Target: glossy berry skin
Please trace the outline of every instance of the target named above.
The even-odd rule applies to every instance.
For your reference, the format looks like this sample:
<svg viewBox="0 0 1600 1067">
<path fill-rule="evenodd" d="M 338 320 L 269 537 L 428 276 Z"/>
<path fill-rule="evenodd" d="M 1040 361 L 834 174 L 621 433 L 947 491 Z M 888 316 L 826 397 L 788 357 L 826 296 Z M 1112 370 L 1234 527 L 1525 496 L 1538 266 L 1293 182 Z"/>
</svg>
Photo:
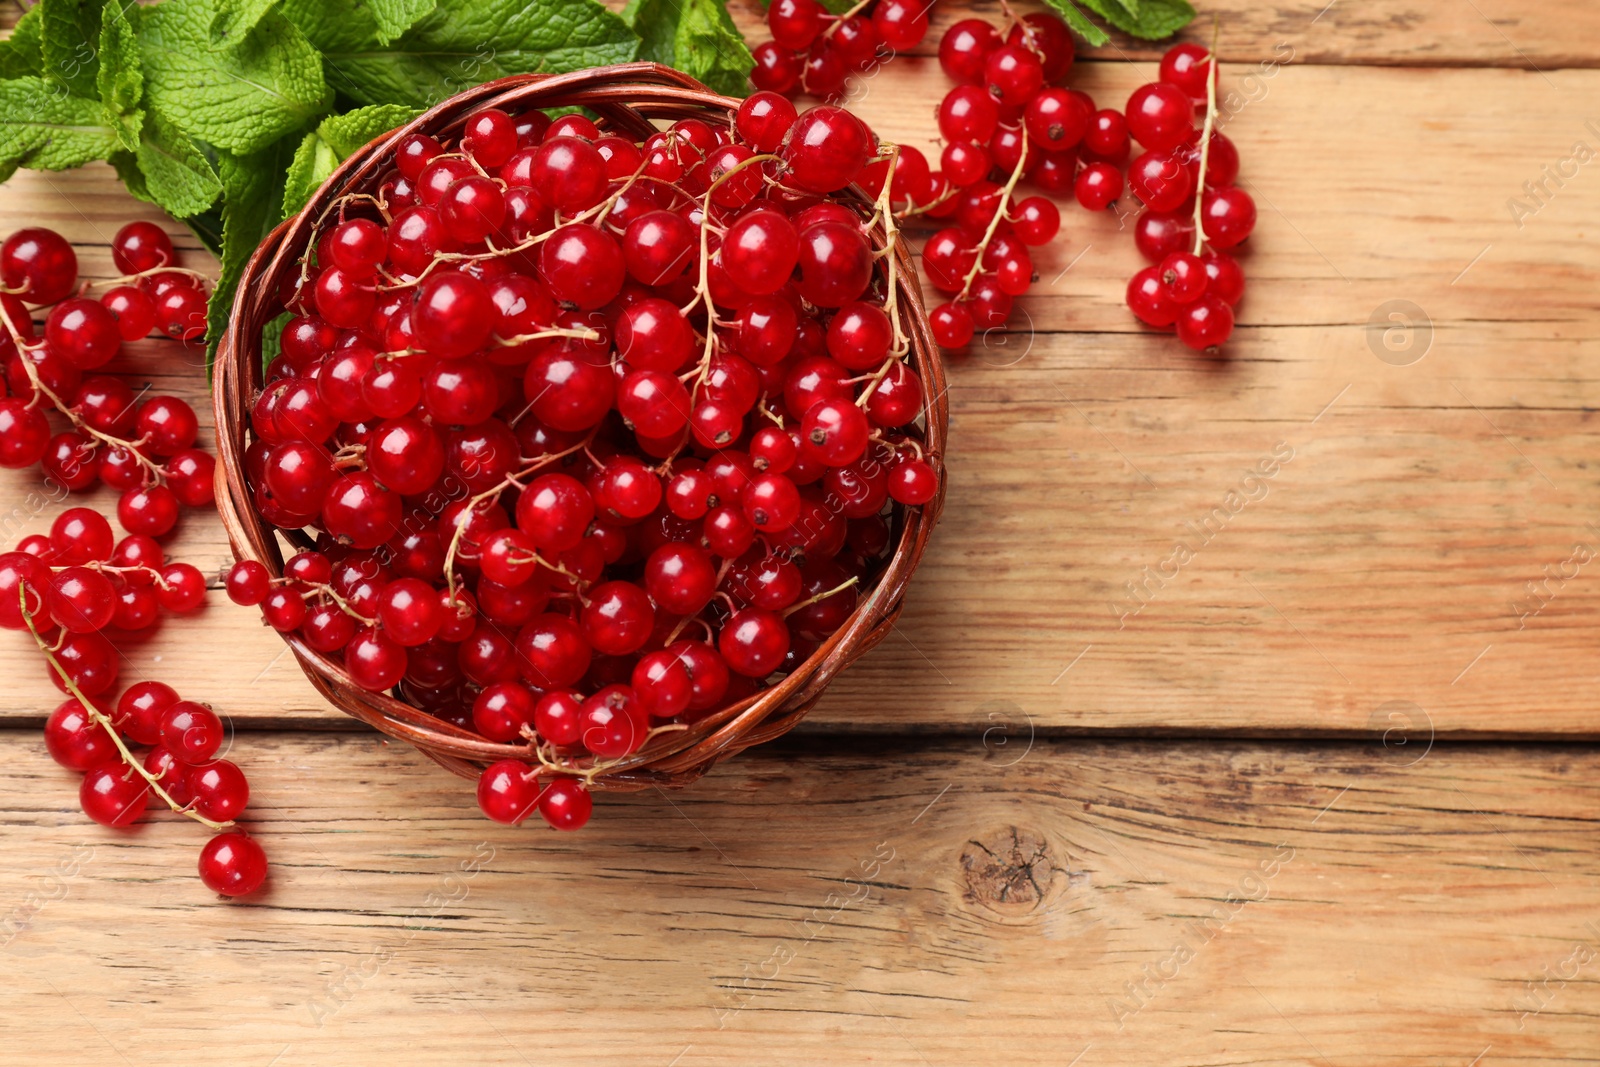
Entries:
<svg viewBox="0 0 1600 1067">
<path fill-rule="evenodd" d="M 771 612 L 751 608 L 736 613 L 724 625 L 719 636 L 718 648 L 729 669 L 745 677 L 758 679 L 767 677 L 781 665 L 790 645 L 789 629 L 781 617 Z"/>
<path fill-rule="evenodd" d="M 1176 86 L 1198 102 L 1207 99 L 1207 83 L 1210 73 L 1210 55 L 1208 50 L 1199 45 L 1191 43 L 1180 43 L 1169 49 L 1162 57 L 1159 67 L 1159 77 L 1162 82 Z"/>
<path fill-rule="evenodd" d="M 473 704 L 473 721 L 479 733 L 491 741 L 509 743 L 518 739 L 524 726 L 534 723 L 536 702 L 534 695 L 527 687 L 515 682 L 503 682 L 488 686 L 479 693 Z"/>
<path fill-rule="evenodd" d="M 1091 163 L 1078 173 L 1078 179 L 1072 185 L 1072 194 L 1087 211 L 1103 211 L 1122 194 L 1122 172 L 1108 163 Z"/>
<path fill-rule="evenodd" d="M 1083 141 L 1083 149 L 1095 157 L 1097 162 L 1121 163 L 1127 159 L 1130 149 L 1130 140 L 1125 119 L 1122 113 L 1112 109 L 1103 109 L 1095 113 L 1091 120 L 1090 128 Z"/>
<path fill-rule="evenodd" d="M 775 94 L 792 94 L 799 88 L 802 75 L 802 60 L 793 50 L 785 48 L 774 41 L 767 41 L 756 46 L 752 52 L 754 63 L 750 76 L 751 82 L 758 90 Z"/>
<path fill-rule="evenodd" d="M 249 797 L 249 787 L 243 772 L 229 760 L 217 760 L 192 768 L 186 775 L 186 781 L 194 796 L 194 807 L 197 812 L 217 822 L 230 822 L 245 810 Z"/>
<path fill-rule="evenodd" d="M 123 274 L 137 274 L 175 264 L 176 256 L 171 239 L 163 229 L 149 221 L 139 220 L 123 225 L 111 239 L 111 252 L 114 265 Z"/>
<path fill-rule="evenodd" d="M 1130 97 L 1124 113 L 1130 135 L 1148 150 L 1156 152 L 1168 152 L 1184 142 L 1194 131 L 1194 103 L 1188 94 L 1178 87 L 1161 82 L 1142 85 Z"/>
<path fill-rule="evenodd" d="M 1043 68 L 1038 58 L 1022 46 L 1005 44 L 991 52 L 985 64 L 984 81 L 989 92 L 1001 105 L 1019 107 L 1027 105 L 1044 84 Z"/>
<path fill-rule="evenodd" d="M 930 314 L 930 324 L 935 340 L 942 348 L 951 349 L 961 348 L 970 343 L 975 331 L 975 325 L 971 315 L 965 306 L 953 303 L 938 305 Z"/>
<path fill-rule="evenodd" d="M 644 574 L 645 588 L 652 600 L 664 610 L 675 615 L 695 614 L 709 602 L 716 589 L 717 571 L 708 554 L 699 547 L 681 543 L 670 543 L 655 549 L 646 563 Z"/>
<path fill-rule="evenodd" d="M 938 490 L 938 478 L 936 473 L 926 461 L 907 457 L 897 461 L 890 471 L 888 489 L 889 495 L 898 502 L 910 506 L 918 506 L 932 500 Z"/>
<path fill-rule="evenodd" d="M 950 26 L 941 39 L 939 53 L 940 64 L 947 76 L 959 83 L 977 85 L 981 83 L 988 55 L 1004 42 L 991 24 L 981 19 L 964 19 Z"/>
<path fill-rule="evenodd" d="M 1202 257 L 1207 277 L 1207 292 L 1231 306 L 1237 305 L 1244 295 L 1245 287 L 1244 275 L 1237 261 L 1225 252 L 1206 252 Z"/>
<path fill-rule="evenodd" d="M 1006 39 L 1008 44 L 1023 46 L 1040 59 L 1045 82 L 1051 85 L 1058 85 L 1064 82 L 1071 70 L 1075 59 L 1075 49 L 1072 37 L 1065 23 L 1059 18 L 1049 12 L 1037 12 L 1025 15 L 1011 28 Z"/>
<path fill-rule="evenodd" d="M 260 888 L 268 874 L 268 861 L 260 845 L 252 838 L 240 831 L 230 831 L 211 838 L 201 851 L 198 867 L 202 882 L 213 891 L 229 897 L 247 896 Z"/>
<path fill-rule="evenodd" d="M 540 814 L 552 828 L 562 831 L 575 831 L 582 828 L 589 820 L 593 806 L 592 794 L 578 779 L 556 778 L 548 787 L 538 801 Z"/>
<path fill-rule="evenodd" d="M 644 590 L 629 581 L 605 582 L 591 590 L 588 603 L 582 610 L 583 633 L 594 650 L 607 655 L 625 655 L 639 649 L 649 638 L 655 619 L 654 608 Z"/>
<path fill-rule="evenodd" d="M 1188 252 L 1176 252 L 1163 259 L 1158 268 L 1169 299 L 1176 304 L 1183 305 L 1191 303 L 1204 293 L 1208 284 L 1204 261 L 1200 257 Z"/>
<path fill-rule="evenodd" d="M 1059 152 L 1076 147 L 1088 131 L 1092 113 L 1081 98 L 1063 89 L 1045 89 L 1027 102 L 1024 119 L 1028 137 L 1044 151 Z"/>
<path fill-rule="evenodd" d="M 1171 153 L 1153 150 L 1138 157 L 1130 166 L 1128 174 L 1128 188 L 1152 211 L 1163 212 L 1176 210 L 1187 201 L 1193 193 L 1193 175 Z"/>
<path fill-rule="evenodd" d="M 171 489 L 160 484 L 130 490 L 119 498 L 117 509 L 119 522 L 128 532 L 153 537 L 163 536 L 171 531 L 176 524 L 179 514 L 179 501 Z"/>
<path fill-rule="evenodd" d="M 119 286 L 107 291 L 101 298 L 102 305 L 115 317 L 120 338 L 124 341 L 136 340 L 147 336 L 155 326 L 157 311 L 154 302 L 147 294 L 133 286 Z"/>
<path fill-rule="evenodd" d="M 115 612 L 116 594 L 111 582 L 100 572 L 83 567 L 69 567 L 54 574 L 49 585 L 47 603 L 50 614 L 66 630 L 79 634 L 96 632 L 108 626 Z"/>
<path fill-rule="evenodd" d="M 1158 327 L 1170 326 L 1178 316 L 1179 306 L 1172 303 L 1162 282 L 1158 268 L 1151 265 L 1135 273 L 1128 285 L 1126 301 L 1133 314 L 1147 325 Z"/>
<path fill-rule="evenodd" d="M 60 704 L 47 719 L 44 730 L 46 748 L 56 762 L 67 769 L 82 772 L 103 764 L 120 763 L 121 756 L 106 729 L 94 721 L 75 697 Z"/>
<path fill-rule="evenodd" d="M 45 323 L 45 337 L 52 351 L 63 356 L 76 367 L 87 370 L 97 368 L 110 361 L 119 352 L 122 336 L 117 317 L 99 301 L 81 297 L 61 301 L 51 311 Z"/>
<path fill-rule="evenodd" d="M 570 690 L 557 690 L 545 694 L 537 700 L 534 710 L 534 725 L 539 737 L 555 745 L 564 747 L 577 744 L 581 736 L 583 694 Z"/>
<path fill-rule="evenodd" d="M 183 763 L 194 765 L 208 762 L 214 757 L 224 741 L 225 729 L 219 717 L 207 707 L 193 702 L 180 700 L 172 705 L 163 713 L 160 724 L 160 743 Z"/>
<path fill-rule="evenodd" d="M 595 310 L 607 304 L 620 292 L 625 265 L 621 247 L 614 238 L 596 227 L 584 224 L 562 226 L 542 245 L 539 261 L 539 275 L 554 296 L 583 310 Z"/>
<path fill-rule="evenodd" d="M 49 423 L 41 410 L 16 397 L 0 398 L 0 466 L 12 469 L 31 467 L 43 458 L 47 450 L 51 434 Z"/>
<path fill-rule="evenodd" d="M 130 686 L 119 698 L 113 719 L 116 728 L 129 739 L 139 744 L 152 745 L 160 742 L 162 721 L 166 711 L 180 700 L 177 692 L 163 683 L 155 681 L 142 681 Z"/>
<path fill-rule="evenodd" d="M 563 689 L 578 682 L 587 671 L 591 660 L 592 651 L 582 629 L 571 619 L 560 615 L 546 614 L 538 617 L 521 629 L 516 637 L 517 669 L 532 686 L 545 690 Z"/>
<path fill-rule="evenodd" d="M 148 803 L 149 789 L 145 779 L 119 761 L 115 764 L 104 764 L 91 768 L 86 774 L 80 786 L 80 802 L 86 814 L 97 823 L 114 828 L 125 828 L 142 817 Z"/>
<path fill-rule="evenodd" d="M 569 475 L 554 473 L 540 476 L 531 483 L 518 499 L 516 525 L 529 536 L 537 547 L 553 553 L 573 548 L 581 541 L 594 517 L 594 501 L 586 487 Z"/>
<path fill-rule="evenodd" d="M 1207 241 L 1218 250 L 1232 249 L 1251 235 L 1256 222 L 1256 209 L 1252 198 L 1245 191 L 1234 186 L 1226 186 L 1205 191 L 1202 203 L 1202 223 Z"/>
<path fill-rule="evenodd" d="M 380 485 L 370 472 L 357 471 L 339 476 L 328 489 L 322 505 L 322 517 L 329 534 L 359 549 L 375 548 L 392 538 L 401 520 L 401 503 L 398 495 Z"/>
<path fill-rule="evenodd" d="M 538 779 L 532 767 L 520 761 L 507 759 L 492 764 L 481 773 L 477 787 L 477 798 L 480 809 L 490 820 L 509 825 L 517 825 L 533 813 L 537 805 L 540 792 Z"/>
<path fill-rule="evenodd" d="M 48 565 L 34 556 L 20 551 L 0 553 L 0 627 L 15 630 L 27 629 L 22 609 L 23 593 L 18 591 L 25 586 L 28 611 L 34 618 L 34 625 L 42 631 L 48 628 L 49 621 L 45 605 L 52 576 Z"/>
<path fill-rule="evenodd" d="M 724 266 L 746 292 L 757 295 L 773 294 L 788 281 L 798 258 L 800 239 L 791 222 L 780 211 L 756 210 L 744 214 L 727 230 L 720 253 Z"/>
<path fill-rule="evenodd" d="M 155 396 L 144 401 L 138 409 L 135 421 L 135 431 L 146 443 L 148 450 L 158 456 L 171 456 L 192 446 L 198 434 L 198 421 L 192 408 L 184 400 L 169 396 Z"/>
<path fill-rule="evenodd" d="M 555 136 L 544 141 L 538 148 L 532 163 L 532 187 L 538 190 L 543 198 L 565 215 L 574 215 L 599 202 L 604 197 L 606 182 L 605 162 L 593 145 L 577 137 Z"/>
<path fill-rule="evenodd" d="M 1199 351 L 1214 350 L 1226 342 L 1231 334 L 1234 323 L 1232 309 L 1218 297 L 1207 295 L 1182 308 L 1176 317 L 1175 326 L 1179 340 L 1189 347 Z"/>
<path fill-rule="evenodd" d="M 845 400 L 820 400 L 807 410 L 801 424 L 801 437 L 803 450 L 828 466 L 842 466 L 857 461 L 865 451 L 870 430 L 866 417 L 855 403 Z"/>
<path fill-rule="evenodd" d="M 860 298 L 871 280 L 873 262 L 870 248 L 858 227 L 841 222 L 825 221 L 808 227 L 800 235 L 797 289 L 807 301 L 819 307 L 835 308 Z"/>
<path fill-rule="evenodd" d="M 443 359 L 463 356 L 475 351 L 487 341 L 495 320 L 495 310 L 487 290 L 481 282 L 461 272 L 441 271 L 429 276 L 418 289 L 415 303 L 412 308 L 411 319 L 418 346 Z"/>
<path fill-rule="evenodd" d="M 443 610 L 436 591 L 430 583 L 414 578 L 400 578 L 387 584 L 379 595 L 376 611 L 383 633 L 403 647 L 412 647 L 426 643 L 436 635 L 444 622 Z"/>
<path fill-rule="evenodd" d="M 36 306 L 56 303 L 68 295 L 77 279 L 77 259 L 72 247 L 61 235 L 44 228 L 24 228 L 13 233 L 0 244 L 0 284 L 20 296 L 23 301 Z"/>
<path fill-rule="evenodd" d="M 754 151 L 760 153 L 772 153 L 779 148 L 797 116 L 796 108 L 789 100 L 775 92 L 757 92 L 746 98 L 741 104 L 735 116 L 735 127 L 741 139 Z"/>
<path fill-rule="evenodd" d="M 612 685 L 603 688 L 584 701 L 580 715 L 582 745 L 596 756 L 605 759 L 617 759 L 631 754 L 643 745 L 649 730 L 648 719 L 631 686 Z"/>
<path fill-rule="evenodd" d="M 818 194 L 838 191 L 856 179 L 866 165 L 870 154 L 871 136 L 859 119 L 841 108 L 825 105 L 803 112 L 794 124 L 781 154 L 789 170 L 788 181 L 801 190 Z"/>
</svg>

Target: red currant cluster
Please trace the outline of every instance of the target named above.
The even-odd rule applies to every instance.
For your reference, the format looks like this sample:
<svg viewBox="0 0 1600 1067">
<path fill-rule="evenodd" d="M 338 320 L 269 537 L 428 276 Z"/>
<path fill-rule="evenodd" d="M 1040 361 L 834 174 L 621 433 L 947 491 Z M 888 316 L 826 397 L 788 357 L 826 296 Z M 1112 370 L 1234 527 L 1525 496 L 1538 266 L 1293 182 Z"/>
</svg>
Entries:
<svg viewBox="0 0 1600 1067">
<path fill-rule="evenodd" d="M 52 683 L 69 697 L 48 718 L 44 730 L 47 749 L 59 765 L 84 774 L 78 795 L 85 814 L 107 827 L 128 827 L 144 814 L 152 793 L 174 810 L 221 832 L 203 848 L 200 875 L 209 888 L 233 896 L 256 890 L 267 872 L 261 846 L 241 832 L 227 830 L 248 802 L 248 783 L 236 764 L 217 757 L 225 732 L 220 718 L 206 706 L 181 700 L 172 688 L 158 681 L 138 681 L 112 702 L 119 675 L 119 653 L 105 631 L 132 633 L 150 630 L 161 612 L 188 613 L 203 604 L 206 582 L 197 568 L 185 563 L 165 563 L 161 547 L 150 537 L 135 532 L 115 542 L 108 520 L 92 509 L 73 507 L 56 519 L 49 534 L 26 537 L 15 550 L 0 555 L 0 628 L 29 631 L 45 658 Z M 142 758 L 129 745 L 152 746 Z"/>
<path fill-rule="evenodd" d="M 1233 308 L 1243 296 L 1245 276 L 1230 251 L 1250 236 L 1256 221 L 1256 208 L 1249 194 L 1233 184 L 1239 169 L 1239 154 L 1230 140 L 1215 129 L 1216 66 L 1206 48 L 1180 43 L 1161 59 L 1159 81 L 1141 86 L 1128 98 L 1126 130 L 1146 151 L 1128 165 L 1128 186 L 1145 208 L 1133 226 L 1136 245 L 1151 265 L 1139 270 L 1129 282 L 1126 301 L 1136 317 L 1149 326 L 1175 330 L 1179 339 L 1191 349 L 1213 351 L 1229 339 L 1234 325 Z M 1195 124 L 1197 107 L 1204 115 L 1200 129 Z"/>
<path fill-rule="evenodd" d="M 755 88 L 791 96 L 802 91 L 833 103 L 843 98 L 849 76 L 854 72 L 863 72 L 899 52 L 909 51 L 921 42 L 927 33 L 932 0 L 863 0 L 841 15 L 834 16 L 815 0 L 772 0 L 767 12 L 767 20 L 773 39 L 753 49 L 755 64 L 750 76 Z"/>
<path fill-rule="evenodd" d="M 68 295 L 77 281 L 76 256 L 62 237 L 45 229 L 21 230 L 0 244 L 0 320 L 0 352 L 8 394 L 0 399 L 0 466 L 19 470 L 41 462 L 46 475 L 70 491 L 85 490 L 99 481 L 121 493 L 117 514 L 125 530 L 148 537 L 161 537 L 177 524 L 180 505 L 204 507 L 214 500 L 214 458 L 194 447 L 199 425 L 193 409 L 179 397 L 155 396 L 139 401 L 121 378 L 92 373 L 117 356 L 122 342 L 147 335 L 158 312 L 169 316 L 164 331 L 186 339 L 194 328 L 204 332 L 206 297 L 195 276 L 174 267 L 175 254 L 168 235 L 151 223 L 135 222 L 120 229 L 112 243 L 113 260 L 137 285 L 116 285 L 101 301 Z M 54 304 L 45 321 L 43 337 L 37 337 L 25 303 Z M 54 434 L 47 409 L 65 418 L 70 426 Z"/>
<path fill-rule="evenodd" d="M 1004 36 L 987 22 L 973 18 L 954 23 L 940 40 L 940 64 L 956 83 L 938 107 L 938 122 L 945 146 L 930 198 L 913 210 L 956 223 L 936 233 L 923 247 L 924 280 L 953 299 L 935 308 L 930 317 L 935 339 L 947 349 L 968 344 L 976 330 L 1001 327 L 1010 315 L 1014 298 L 1027 292 L 1035 277 L 1029 248 L 1050 242 L 1060 229 L 1060 212 L 1045 196 L 1015 197 L 1015 189 L 1027 177 L 1047 193 L 1062 193 L 1071 187 L 1081 153 L 1088 159 L 1102 147 L 1116 150 L 1101 132 L 1091 97 L 1063 87 L 1076 59 L 1071 33 L 1060 19 L 1046 12 L 1013 16 Z"/>
<path fill-rule="evenodd" d="M 729 126 L 687 118 L 639 143 L 601 130 L 585 117 L 483 110 L 469 117 L 457 145 L 414 133 L 397 144 L 394 171 L 371 193 L 344 196 L 323 215 L 308 255 L 280 294 L 292 314 L 253 410 L 244 467 L 259 515 L 284 530 L 318 529 L 316 547 L 289 559 L 281 579 L 247 559 L 228 575 L 229 594 L 320 654 L 341 656 L 348 678 L 369 691 L 390 691 L 451 724 L 498 742 L 533 741 L 540 765 L 506 760 L 483 773 L 478 799 L 490 818 L 518 823 L 536 807 L 554 827 L 575 830 L 589 818 L 588 778 L 664 729 L 680 729 L 795 667 L 853 614 L 858 587 L 880 571 L 891 537 L 886 511 L 932 500 L 939 478 L 916 439 L 925 397 L 900 319 L 892 216 L 883 197 L 871 217 L 832 195 L 860 178 L 877 150 L 868 129 L 848 112 L 824 105 L 801 114 L 780 94 L 752 95 Z M 870 239 L 880 221 L 890 240 L 880 249 Z"/>
</svg>

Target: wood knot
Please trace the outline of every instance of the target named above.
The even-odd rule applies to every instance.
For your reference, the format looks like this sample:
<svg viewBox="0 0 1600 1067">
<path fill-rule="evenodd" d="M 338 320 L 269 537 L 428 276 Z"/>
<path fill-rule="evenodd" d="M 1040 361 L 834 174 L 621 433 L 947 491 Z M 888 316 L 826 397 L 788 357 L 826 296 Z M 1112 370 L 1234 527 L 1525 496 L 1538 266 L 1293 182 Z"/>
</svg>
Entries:
<svg viewBox="0 0 1600 1067">
<path fill-rule="evenodd" d="M 1065 874 L 1052 860 L 1048 843 L 1042 834 L 1011 826 L 968 841 L 960 860 L 965 882 L 964 896 L 967 901 L 1004 915 L 1018 916 L 1035 912 L 1051 892 L 1058 874 Z"/>
</svg>

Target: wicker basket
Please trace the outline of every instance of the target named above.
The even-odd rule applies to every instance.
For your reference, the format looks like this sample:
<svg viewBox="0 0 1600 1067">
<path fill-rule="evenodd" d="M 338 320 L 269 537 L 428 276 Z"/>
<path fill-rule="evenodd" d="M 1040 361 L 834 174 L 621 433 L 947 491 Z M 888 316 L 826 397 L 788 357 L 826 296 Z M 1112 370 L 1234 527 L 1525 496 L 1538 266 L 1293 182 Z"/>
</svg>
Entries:
<svg viewBox="0 0 1600 1067">
<path fill-rule="evenodd" d="M 214 396 L 219 456 L 217 503 L 236 557 L 261 561 L 275 577 L 283 571 L 281 534 L 255 514 L 244 468 L 251 403 L 262 387 L 261 335 L 264 326 L 279 313 L 279 280 L 296 267 L 326 206 L 345 193 L 370 189 L 388 166 L 389 149 L 412 131 L 451 138 L 469 114 L 489 105 L 512 111 L 582 105 L 602 117 L 602 126 L 639 139 L 655 131 L 652 121 L 695 117 L 727 123 L 740 101 L 715 95 L 689 77 L 654 63 L 637 63 L 553 76 L 521 75 L 478 86 L 448 100 L 347 158 L 301 212 L 271 233 L 245 267 L 215 365 Z M 938 497 L 919 508 L 895 508 L 893 551 L 874 587 L 860 600 L 852 616 L 797 669 L 774 686 L 715 711 L 681 731 L 656 734 L 638 751 L 591 776 L 593 787 L 624 790 L 692 782 L 721 759 L 784 734 L 800 721 L 835 675 L 885 637 L 898 616 L 906 587 L 942 506 L 943 484 Z M 341 663 L 313 650 L 292 633 L 286 639 L 313 685 L 335 706 L 386 734 L 412 744 L 452 771 L 473 778 L 486 763 L 508 758 L 534 759 L 531 743 L 496 744 L 388 695 L 365 691 L 351 681 Z M 896 249 L 900 304 L 914 362 L 930 400 L 921 432 L 925 453 L 940 472 L 948 418 L 944 373 L 938 350 L 930 335 L 909 251 L 902 242 Z M 303 534 L 282 535 L 299 549 L 312 543 Z"/>
</svg>

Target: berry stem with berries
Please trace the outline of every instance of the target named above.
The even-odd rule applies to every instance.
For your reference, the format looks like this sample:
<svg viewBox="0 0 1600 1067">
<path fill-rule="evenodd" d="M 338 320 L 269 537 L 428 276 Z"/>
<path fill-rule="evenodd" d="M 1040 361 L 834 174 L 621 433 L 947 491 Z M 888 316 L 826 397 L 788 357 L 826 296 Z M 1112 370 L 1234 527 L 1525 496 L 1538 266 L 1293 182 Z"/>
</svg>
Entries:
<svg viewBox="0 0 1600 1067">
<path fill-rule="evenodd" d="M 1204 194 L 1208 170 L 1212 136 L 1214 129 L 1216 110 L 1216 87 L 1220 62 L 1217 53 L 1218 25 L 1214 20 L 1212 44 L 1206 86 L 1207 93 L 1206 113 L 1200 138 L 1200 146 L 1193 217 L 1194 227 L 1193 255 L 1199 256 L 1203 253 L 1205 242 L 1204 219 Z"/>
<path fill-rule="evenodd" d="M 957 302 L 964 300 L 968 297 L 972 284 L 983 270 L 983 259 L 1001 223 L 1005 218 L 1011 205 L 1011 196 L 1026 171 L 1030 142 L 1026 127 L 1019 127 L 1020 145 L 1018 160 L 1006 183 L 997 194 L 998 200 L 995 211 L 977 247 L 977 254 L 973 264 L 965 276 L 962 289 L 956 298 Z"/>
<path fill-rule="evenodd" d="M 89 716 L 109 736 L 125 765 L 144 779 L 148 787 L 172 810 L 216 831 L 227 830 L 234 823 L 214 821 L 174 799 L 162 786 L 158 777 L 152 774 L 132 752 L 117 730 L 114 722 L 79 687 L 57 658 L 54 649 L 44 638 L 34 622 L 35 613 L 27 604 L 27 584 L 18 584 L 21 616 L 30 634 L 44 657 L 60 677 L 69 694 L 79 702 Z"/>
</svg>

